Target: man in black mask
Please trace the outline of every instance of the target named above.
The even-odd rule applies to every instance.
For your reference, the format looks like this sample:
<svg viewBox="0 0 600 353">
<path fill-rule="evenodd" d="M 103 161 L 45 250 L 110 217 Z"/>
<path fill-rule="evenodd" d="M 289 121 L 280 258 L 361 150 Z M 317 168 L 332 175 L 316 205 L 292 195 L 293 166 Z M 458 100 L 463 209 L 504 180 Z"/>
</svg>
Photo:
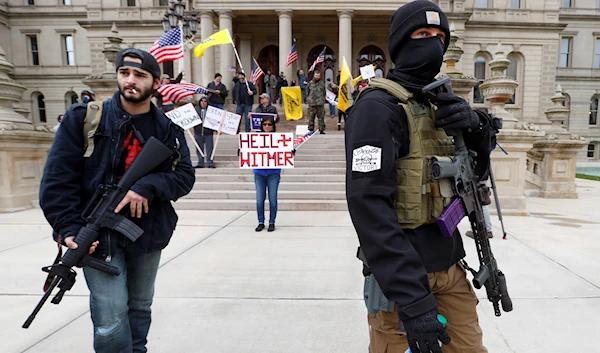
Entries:
<svg viewBox="0 0 600 353">
<path fill-rule="evenodd" d="M 395 66 L 384 79 L 374 79 L 360 94 L 348 113 L 345 137 L 347 155 L 346 192 L 349 211 L 360 242 L 359 257 L 364 262 L 365 287 L 370 329 L 370 353 L 404 353 L 409 346 L 413 353 L 442 353 L 440 342 L 444 345 L 443 353 L 486 353 L 476 310 L 477 299 L 460 261 L 465 255 L 461 236 L 457 229 L 451 237 L 443 237 L 436 221 L 452 196 L 447 181 L 436 181 L 431 178 L 430 161 L 433 156 L 451 156 L 454 151 L 453 139 L 445 131 L 462 130 L 468 147 L 489 156 L 489 143 L 478 146 L 472 141 L 489 141 L 488 115 L 473 111 L 465 100 L 452 94 L 439 93 L 435 103 L 437 111 L 421 91 L 439 73 L 444 53 L 449 45 L 450 35 L 447 17 L 433 1 L 416 0 L 398 9 L 392 16 L 388 50 Z"/>
</svg>

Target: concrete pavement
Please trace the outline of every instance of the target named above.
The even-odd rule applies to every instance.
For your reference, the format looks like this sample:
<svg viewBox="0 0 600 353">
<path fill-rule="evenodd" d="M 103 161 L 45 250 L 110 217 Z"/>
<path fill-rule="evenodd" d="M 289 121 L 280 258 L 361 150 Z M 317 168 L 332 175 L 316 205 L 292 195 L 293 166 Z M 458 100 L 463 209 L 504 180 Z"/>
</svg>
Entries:
<svg viewBox="0 0 600 353">
<path fill-rule="evenodd" d="M 367 353 L 368 329 L 362 295 L 361 263 L 354 257 L 358 243 L 347 212 L 307 212 L 287 211 L 278 213 L 276 232 L 255 233 L 256 215 L 254 211 L 179 211 L 180 219 L 174 238 L 163 254 L 157 280 L 152 324 L 148 346 L 150 352 L 267 353 Z M 514 311 L 496 318 L 484 291 L 476 291 L 481 300 L 478 308 L 484 333 L 484 342 L 490 353 L 529 352 L 559 353 L 575 351 L 598 352 L 595 340 L 600 311 L 600 182 L 578 180 L 579 200 L 557 200 L 528 198 L 529 217 L 504 217 L 509 240 L 502 240 L 497 218 L 493 217 L 495 237 L 492 246 L 500 267 L 507 277 L 509 291 L 513 299 Z M 92 330 L 87 301 L 87 289 L 83 275 L 58 307 L 47 302 L 29 330 L 20 327 L 41 296 L 45 275 L 39 268 L 52 263 L 57 248 L 49 239 L 50 229 L 39 210 L 0 215 L 0 353 L 92 353 Z M 473 266 L 478 264 L 472 239 L 464 238 L 469 262 Z M 468 225 L 463 222 L 461 229 L 465 231 Z"/>
</svg>

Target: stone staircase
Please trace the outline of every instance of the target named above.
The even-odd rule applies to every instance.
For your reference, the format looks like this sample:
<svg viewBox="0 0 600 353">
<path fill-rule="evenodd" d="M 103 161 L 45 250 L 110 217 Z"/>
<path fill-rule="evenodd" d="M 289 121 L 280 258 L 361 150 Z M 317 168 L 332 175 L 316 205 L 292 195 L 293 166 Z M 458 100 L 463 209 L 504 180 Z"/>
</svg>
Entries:
<svg viewBox="0 0 600 353">
<path fill-rule="evenodd" d="M 283 169 L 278 192 L 278 209 L 307 211 L 312 210 L 347 210 L 345 195 L 345 165 L 344 136 L 340 131 L 314 136 L 298 149 L 295 156 L 295 169 Z M 252 169 L 242 169 L 238 168 L 237 145 L 237 136 L 221 135 L 214 158 L 216 169 L 196 169 L 196 182 L 192 191 L 174 204 L 175 208 L 181 210 L 256 210 L 254 177 Z M 303 119 L 297 122 L 283 121 L 277 125 L 277 132 L 293 132 L 297 124 L 307 124 Z M 192 157 L 192 164 L 196 165 L 197 161 L 194 144 L 188 136 L 188 144 Z M 330 125 L 333 119 L 327 118 Z M 268 210 L 268 201 L 265 206 Z"/>
</svg>

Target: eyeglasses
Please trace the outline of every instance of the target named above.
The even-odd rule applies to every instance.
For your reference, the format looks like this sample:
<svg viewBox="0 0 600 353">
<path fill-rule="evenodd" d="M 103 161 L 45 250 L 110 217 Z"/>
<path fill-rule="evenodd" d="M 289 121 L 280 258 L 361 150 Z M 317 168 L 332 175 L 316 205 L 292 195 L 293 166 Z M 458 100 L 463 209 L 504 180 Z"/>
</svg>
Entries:
<svg viewBox="0 0 600 353">
<path fill-rule="evenodd" d="M 273 124 L 269 123 L 263 123 L 262 126 L 273 126 Z"/>
</svg>

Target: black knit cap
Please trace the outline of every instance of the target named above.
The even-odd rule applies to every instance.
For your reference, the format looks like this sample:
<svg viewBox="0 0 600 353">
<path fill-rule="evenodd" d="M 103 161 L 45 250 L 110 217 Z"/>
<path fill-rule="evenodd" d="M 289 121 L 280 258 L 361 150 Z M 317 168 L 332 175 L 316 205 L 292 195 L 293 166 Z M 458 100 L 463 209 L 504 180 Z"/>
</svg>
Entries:
<svg viewBox="0 0 600 353">
<path fill-rule="evenodd" d="M 116 62 L 115 61 L 116 70 L 123 66 L 130 66 L 139 68 L 149 72 L 154 78 L 160 78 L 161 72 L 160 67 L 154 56 L 147 52 L 139 49 L 133 48 L 126 48 L 120 50 L 117 55 Z M 123 60 L 126 57 L 132 57 L 141 59 L 142 63 L 141 64 Z"/>
<path fill-rule="evenodd" d="M 425 27 L 430 27 L 439 28 L 444 31 L 446 35 L 444 52 L 448 48 L 450 41 L 450 34 L 449 25 L 447 17 L 435 3 L 429 0 L 416 0 L 402 6 L 393 14 L 391 18 L 390 35 L 388 41 L 388 49 L 392 58 L 396 57 L 398 52 L 402 47 L 404 42 L 410 39 L 410 35 L 417 29 Z"/>
</svg>

